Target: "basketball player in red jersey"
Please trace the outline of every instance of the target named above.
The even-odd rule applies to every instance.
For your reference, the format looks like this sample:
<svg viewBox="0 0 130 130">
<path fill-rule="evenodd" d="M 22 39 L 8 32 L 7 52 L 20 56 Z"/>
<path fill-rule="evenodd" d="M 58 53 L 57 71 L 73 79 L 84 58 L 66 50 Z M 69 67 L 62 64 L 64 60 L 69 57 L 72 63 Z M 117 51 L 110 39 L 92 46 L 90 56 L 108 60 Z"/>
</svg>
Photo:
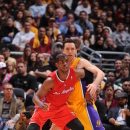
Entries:
<svg viewBox="0 0 130 130">
<path fill-rule="evenodd" d="M 68 57 L 64 54 L 59 54 L 56 58 L 56 66 L 58 69 L 50 74 L 48 78 L 45 81 L 42 86 L 33 97 L 33 102 L 35 103 L 36 107 L 34 115 L 32 117 L 28 130 L 40 130 L 46 121 L 49 119 L 62 130 L 64 129 L 64 126 L 66 126 L 72 130 L 84 130 L 84 128 L 83 126 L 73 112 L 71 112 L 66 103 L 68 98 L 70 94 L 74 89 L 74 86 L 78 78 L 82 78 L 86 75 L 85 74 L 83 69 L 76 69 L 74 70 L 73 68 L 69 67 L 69 62 Z"/>
</svg>

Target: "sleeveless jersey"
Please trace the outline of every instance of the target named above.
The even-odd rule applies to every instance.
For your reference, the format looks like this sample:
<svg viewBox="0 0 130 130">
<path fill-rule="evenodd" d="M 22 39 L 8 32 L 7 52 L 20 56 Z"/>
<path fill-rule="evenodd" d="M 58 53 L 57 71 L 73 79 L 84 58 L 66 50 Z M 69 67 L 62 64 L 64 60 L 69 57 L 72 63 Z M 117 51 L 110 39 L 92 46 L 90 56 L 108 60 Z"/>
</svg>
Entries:
<svg viewBox="0 0 130 130">
<path fill-rule="evenodd" d="M 57 74 L 57 70 L 51 73 L 51 74 L 48 76 L 52 78 L 54 82 L 54 86 L 53 90 L 51 90 L 47 93 L 46 98 L 46 102 L 51 103 L 51 105 L 58 107 L 63 105 L 66 104 L 67 101 L 70 94 L 74 89 L 74 86 L 77 80 L 75 72 L 73 68 L 69 67 L 69 72 L 67 77 L 65 81 L 61 81 L 59 78 Z"/>
<path fill-rule="evenodd" d="M 85 94 L 86 90 L 86 80 L 84 79 L 78 79 L 74 87 L 74 90 L 70 95 L 67 102 L 68 107 L 74 112 L 77 117 L 83 125 L 84 126 L 84 130 L 104 130 L 104 129 L 101 123 L 100 118 L 96 110 L 96 108 L 94 103 L 93 101 L 93 105 L 86 104 Z M 80 58 L 75 58 L 75 59 L 72 65 L 71 66 L 75 68 L 77 68 L 77 66 L 79 62 Z"/>
</svg>

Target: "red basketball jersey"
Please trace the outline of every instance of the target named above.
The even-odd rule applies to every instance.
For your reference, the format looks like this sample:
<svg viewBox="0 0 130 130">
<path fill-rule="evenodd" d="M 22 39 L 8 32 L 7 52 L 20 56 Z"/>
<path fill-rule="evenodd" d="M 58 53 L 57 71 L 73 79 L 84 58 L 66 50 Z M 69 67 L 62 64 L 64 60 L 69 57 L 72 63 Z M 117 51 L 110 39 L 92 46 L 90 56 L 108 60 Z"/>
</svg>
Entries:
<svg viewBox="0 0 130 130">
<path fill-rule="evenodd" d="M 71 67 L 69 67 L 69 72 L 67 77 L 65 81 L 61 81 L 58 76 L 57 74 L 57 70 L 51 73 L 51 74 L 48 76 L 52 78 L 54 82 L 54 86 L 53 90 L 51 90 L 47 93 L 46 98 L 46 102 L 51 103 L 51 105 L 53 105 L 57 107 L 64 105 L 67 101 L 70 94 L 74 89 L 74 86 L 77 80 L 75 72 L 73 68 Z"/>
</svg>

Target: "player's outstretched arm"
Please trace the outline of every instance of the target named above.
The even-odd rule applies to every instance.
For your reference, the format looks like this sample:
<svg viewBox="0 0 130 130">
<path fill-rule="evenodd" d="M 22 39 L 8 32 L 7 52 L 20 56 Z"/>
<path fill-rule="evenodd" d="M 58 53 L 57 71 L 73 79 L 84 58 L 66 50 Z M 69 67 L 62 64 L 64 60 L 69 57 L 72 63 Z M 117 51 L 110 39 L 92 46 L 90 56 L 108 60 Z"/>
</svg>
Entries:
<svg viewBox="0 0 130 130">
<path fill-rule="evenodd" d="M 87 87 L 88 91 L 90 91 L 91 96 L 94 96 L 96 91 L 97 86 L 100 84 L 103 79 L 105 75 L 100 69 L 93 65 L 88 61 L 85 59 L 80 59 L 79 63 L 77 67 L 78 68 L 84 68 L 93 73 L 96 77 L 93 83 L 91 84 Z"/>
<path fill-rule="evenodd" d="M 85 73 L 84 69 L 77 69 L 76 67 L 75 72 L 77 80 L 79 78 L 84 78 L 85 74 Z"/>
<path fill-rule="evenodd" d="M 42 86 L 36 93 L 37 94 L 34 94 L 33 100 L 34 104 L 38 106 L 42 109 L 44 110 L 48 110 L 49 108 L 49 104 L 45 103 L 40 101 L 41 98 L 45 97 L 45 96 L 48 92 L 49 90 L 53 89 L 54 85 L 54 82 L 52 78 L 50 77 L 48 77 L 44 82 Z"/>
</svg>

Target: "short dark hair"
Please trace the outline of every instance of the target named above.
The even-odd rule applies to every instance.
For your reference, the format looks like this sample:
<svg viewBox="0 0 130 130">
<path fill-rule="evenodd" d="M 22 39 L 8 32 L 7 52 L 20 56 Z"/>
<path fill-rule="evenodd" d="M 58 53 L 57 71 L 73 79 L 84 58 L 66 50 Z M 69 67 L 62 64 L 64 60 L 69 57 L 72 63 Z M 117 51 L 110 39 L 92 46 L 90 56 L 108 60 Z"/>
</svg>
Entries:
<svg viewBox="0 0 130 130">
<path fill-rule="evenodd" d="M 24 4 L 25 5 L 24 1 L 19 1 L 17 5 L 18 7 L 20 4 Z"/>
<path fill-rule="evenodd" d="M 25 20 L 28 18 L 34 19 L 33 18 L 32 16 L 27 16 L 26 15 Z"/>
<path fill-rule="evenodd" d="M 1 52 L 7 51 L 10 52 L 9 48 L 5 47 L 6 48 L 2 48 Z"/>
<path fill-rule="evenodd" d="M 61 53 L 57 55 L 55 61 L 55 63 L 58 63 L 60 58 L 63 57 L 67 57 L 68 59 L 68 56 L 66 54 L 62 53 Z"/>
<path fill-rule="evenodd" d="M 105 84 L 105 86 L 103 90 L 105 91 L 107 88 L 112 87 L 113 91 L 114 90 L 113 83 L 109 81 L 108 80 Z"/>
<path fill-rule="evenodd" d="M 13 85 L 9 83 L 6 83 L 3 85 L 3 89 L 5 89 L 5 86 L 10 85 L 11 85 L 13 89 Z"/>
<path fill-rule="evenodd" d="M 63 43 L 63 48 L 64 48 L 66 43 L 74 43 L 76 48 L 76 44 L 75 41 L 70 38 L 67 38 Z"/>
<path fill-rule="evenodd" d="M 81 13 L 85 13 L 86 15 L 88 14 L 84 11 L 80 11 L 80 15 Z"/>
<path fill-rule="evenodd" d="M 34 112 L 35 108 L 34 106 L 29 106 L 26 108 L 26 112 L 27 111 L 33 110 Z"/>
<path fill-rule="evenodd" d="M 21 61 L 22 62 L 18 62 L 17 65 L 19 64 L 23 64 L 24 66 L 28 66 L 27 65 L 25 62 Z"/>
<path fill-rule="evenodd" d="M 122 70 L 126 68 L 129 70 L 129 68 L 128 64 L 124 63 L 123 63 L 121 67 L 121 71 Z"/>
<path fill-rule="evenodd" d="M 126 82 L 130 82 L 130 79 L 129 78 L 125 78 L 124 80 L 123 78 L 123 83 Z"/>
<path fill-rule="evenodd" d="M 114 63 L 115 64 L 117 60 L 118 62 L 118 60 L 122 62 L 122 60 L 120 59 L 116 59 Z"/>
</svg>

